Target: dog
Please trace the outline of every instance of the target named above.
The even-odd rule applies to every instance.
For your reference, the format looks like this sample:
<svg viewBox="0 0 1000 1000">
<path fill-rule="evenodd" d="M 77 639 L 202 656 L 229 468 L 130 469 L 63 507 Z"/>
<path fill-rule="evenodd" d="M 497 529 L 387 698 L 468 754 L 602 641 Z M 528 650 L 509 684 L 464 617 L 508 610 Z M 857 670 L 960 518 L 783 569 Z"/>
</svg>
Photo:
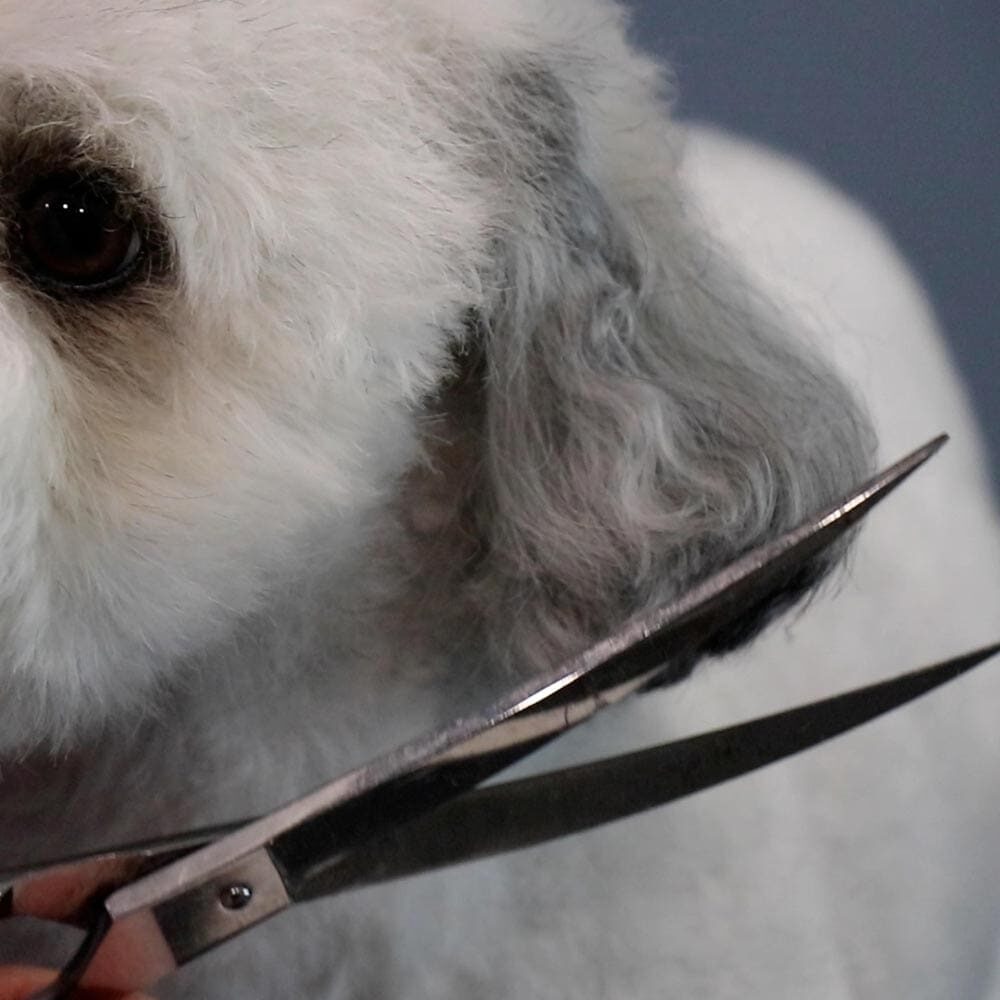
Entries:
<svg viewBox="0 0 1000 1000">
<path fill-rule="evenodd" d="M 626 42 L 627 11 L 608 0 L 449 0 L 37 1 L 2 0 L 0 73 L 0 844 L 10 865 L 255 814 L 301 794 L 369 756 L 493 697 L 838 499 L 874 468 L 876 432 L 889 459 L 948 429 L 955 444 L 866 529 L 846 571 L 817 592 L 834 563 L 827 558 L 704 648 L 723 657 L 609 714 L 545 753 L 544 765 L 658 740 L 933 661 L 996 638 L 1000 604 L 1000 538 L 974 427 L 920 291 L 875 223 L 803 168 L 736 140 L 672 122 L 665 71 Z M 526 853 L 302 908 L 182 970 L 157 995 L 207 998 L 968 997 L 1000 996 L 998 858 L 996 680 L 985 675 L 807 757 L 652 815 Z M 776 613 L 808 595 L 809 609 L 755 639 Z M 52 961 L 32 928 L 31 957 Z"/>
</svg>

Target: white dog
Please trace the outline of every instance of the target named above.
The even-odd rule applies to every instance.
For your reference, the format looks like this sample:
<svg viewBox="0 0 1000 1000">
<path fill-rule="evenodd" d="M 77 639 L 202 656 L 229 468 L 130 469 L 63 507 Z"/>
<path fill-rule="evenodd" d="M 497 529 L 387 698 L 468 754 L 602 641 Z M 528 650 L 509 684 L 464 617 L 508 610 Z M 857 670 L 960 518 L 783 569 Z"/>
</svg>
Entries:
<svg viewBox="0 0 1000 1000">
<path fill-rule="evenodd" d="M 840 197 L 794 166 L 715 135 L 684 139 L 666 115 L 659 70 L 623 42 L 623 12 L 609 0 L 192 0 L 0 0 L 0 840 L 3 866 L 252 814 L 301 793 L 465 706 L 484 706 L 520 672 L 536 670 L 847 492 L 873 464 L 872 432 L 853 395 L 865 395 L 889 459 L 948 429 L 953 448 L 876 516 L 836 597 L 821 597 L 787 630 L 673 688 L 645 696 L 560 745 L 549 761 L 654 741 L 904 670 L 998 638 L 1000 540 L 970 420 L 919 294 L 876 229 Z M 1000 935 L 997 678 L 986 673 L 806 758 L 649 816 L 540 850 L 304 908 L 199 961 L 160 989 L 163 997 L 360 998 L 989 997 Z M 750 638 L 766 614 L 713 642 L 722 651 Z"/>
</svg>

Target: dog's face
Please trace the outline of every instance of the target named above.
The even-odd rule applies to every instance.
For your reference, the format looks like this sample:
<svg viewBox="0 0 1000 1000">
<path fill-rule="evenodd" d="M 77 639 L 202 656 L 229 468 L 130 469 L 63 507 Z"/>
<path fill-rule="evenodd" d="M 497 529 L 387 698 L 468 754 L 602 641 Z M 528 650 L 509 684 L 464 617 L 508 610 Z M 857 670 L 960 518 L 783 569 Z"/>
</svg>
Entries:
<svg viewBox="0 0 1000 1000">
<path fill-rule="evenodd" d="M 800 357 L 689 230 L 652 69 L 625 49 L 616 14 L 606 2 L 466 5 L 440 0 L 394 5 L 368 0 L 172 4 L 0 1 L 0 575 L 0 750 L 63 737 L 137 701 L 308 577 L 347 575 L 385 518 L 430 487 L 439 516 L 412 534 L 473 539 L 462 584 L 472 605 L 504 619 L 517 607 L 522 651 L 569 644 L 640 604 L 670 592 L 846 489 L 865 466 L 865 431 L 846 394 L 821 367 Z M 422 441 L 460 443 L 464 458 L 417 475 Z"/>
</svg>

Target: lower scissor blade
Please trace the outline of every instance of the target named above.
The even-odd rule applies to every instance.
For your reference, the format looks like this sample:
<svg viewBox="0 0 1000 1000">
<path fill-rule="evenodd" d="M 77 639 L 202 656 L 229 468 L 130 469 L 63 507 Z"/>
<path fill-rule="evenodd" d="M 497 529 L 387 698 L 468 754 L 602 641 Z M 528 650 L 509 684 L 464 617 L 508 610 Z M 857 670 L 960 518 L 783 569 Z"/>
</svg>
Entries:
<svg viewBox="0 0 1000 1000">
<path fill-rule="evenodd" d="M 876 684 L 740 724 L 623 755 L 468 792 L 428 814 L 372 839 L 346 859 L 333 877 L 326 873 L 302 885 L 299 902 L 525 849 L 655 809 L 808 750 L 920 698 L 1000 654 L 1000 643 Z M 11 883 L 21 888 L 19 907 L 12 888 L 1 893 L 0 917 L 22 914 L 80 924 L 92 914 L 80 899 L 63 891 L 60 880 L 71 875 L 92 890 L 93 882 L 81 877 L 82 865 L 103 866 L 111 883 L 133 877 L 145 866 L 165 863 L 171 857 L 210 842 L 253 821 L 247 818 L 227 825 L 156 840 L 9 876 Z"/>
<path fill-rule="evenodd" d="M 959 677 L 1000 653 L 1000 643 L 893 679 L 745 723 L 620 756 L 470 792 L 416 820 L 377 837 L 344 861 L 337 869 L 306 884 L 300 901 L 524 849 L 591 829 L 665 805 L 802 752 L 886 714 Z"/>
</svg>

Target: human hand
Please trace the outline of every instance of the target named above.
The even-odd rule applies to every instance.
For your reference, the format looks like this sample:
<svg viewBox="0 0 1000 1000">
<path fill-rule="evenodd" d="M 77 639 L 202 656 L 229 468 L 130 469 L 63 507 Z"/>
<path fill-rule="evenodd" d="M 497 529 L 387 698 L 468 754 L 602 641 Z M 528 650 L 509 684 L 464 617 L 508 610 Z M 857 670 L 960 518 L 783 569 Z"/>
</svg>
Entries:
<svg viewBox="0 0 1000 1000">
<path fill-rule="evenodd" d="M 36 991 L 51 983 L 55 977 L 55 973 L 50 970 L 18 966 L 2 966 L 0 970 L 0 1000 L 26 1000 Z M 139 993 L 125 993 L 103 990 L 78 990 L 73 993 L 73 1000 L 151 1000 Z"/>
</svg>

